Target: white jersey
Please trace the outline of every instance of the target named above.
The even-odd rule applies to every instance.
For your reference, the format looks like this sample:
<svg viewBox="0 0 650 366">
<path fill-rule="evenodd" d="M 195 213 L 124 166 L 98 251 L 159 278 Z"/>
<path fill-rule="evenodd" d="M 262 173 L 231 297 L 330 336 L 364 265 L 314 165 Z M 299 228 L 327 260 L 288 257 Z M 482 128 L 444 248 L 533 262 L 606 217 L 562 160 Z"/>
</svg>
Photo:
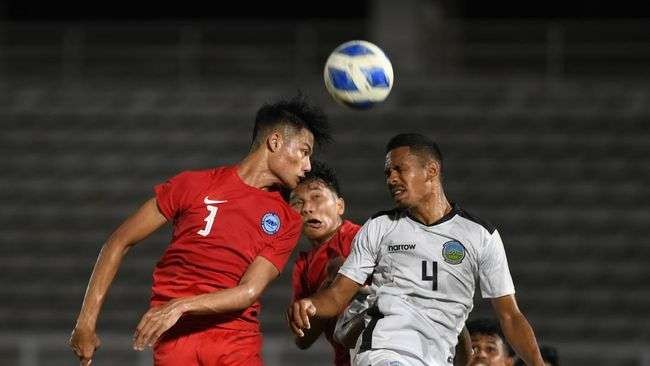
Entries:
<svg viewBox="0 0 650 366">
<path fill-rule="evenodd" d="M 493 298 L 515 293 L 502 241 L 498 232 L 490 225 L 470 215 L 454 204 L 452 211 L 432 225 L 422 224 L 402 210 L 381 212 L 366 222 L 354 239 L 351 253 L 338 272 L 360 284 L 364 284 L 372 274 L 372 287 L 376 294 L 368 299 L 371 307 L 367 312 L 369 320 L 357 344 L 358 352 L 373 349 L 386 349 L 395 350 L 412 355 L 426 365 L 448 365 L 452 363 L 457 338 L 473 306 L 474 289 L 478 279 L 483 298 Z"/>
</svg>

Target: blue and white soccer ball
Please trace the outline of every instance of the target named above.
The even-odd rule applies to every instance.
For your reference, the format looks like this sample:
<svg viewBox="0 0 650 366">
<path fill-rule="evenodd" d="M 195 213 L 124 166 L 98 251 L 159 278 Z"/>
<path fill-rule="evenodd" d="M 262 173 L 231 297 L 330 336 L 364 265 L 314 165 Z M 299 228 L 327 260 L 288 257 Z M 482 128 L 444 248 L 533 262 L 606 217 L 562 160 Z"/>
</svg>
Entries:
<svg viewBox="0 0 650 366">
<path fill-rule="evenodd" d="M 390 92 L 394 82 L 392 65 L 390 61 L 379 47 L 369 42 L 361 40 L 353 40 L 340 45 L 331 53 L 326 62 L 324 70 L 324 77 L 326 88 L 335 100 L 353 108 L 366 109 L 386 99 Z"/>
</svg>

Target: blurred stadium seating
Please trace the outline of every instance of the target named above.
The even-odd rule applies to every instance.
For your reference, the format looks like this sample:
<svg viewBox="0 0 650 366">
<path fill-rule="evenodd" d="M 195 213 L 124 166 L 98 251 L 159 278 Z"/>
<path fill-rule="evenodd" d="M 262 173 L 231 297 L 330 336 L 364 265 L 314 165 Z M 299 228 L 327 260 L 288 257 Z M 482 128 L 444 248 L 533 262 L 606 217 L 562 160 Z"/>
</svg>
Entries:
<svg viewBox="0 0 650 366">
<path fill-rule="evenodd" d="M 321 66 L 328 52 L 342 40 L 366 37 L 366 29 L 354 23 L 311 23 L 294 24 L 144 25 L 123 26 L 95 25 L 68 27 L 58 24 L 5 25 L 0 32 L 0 233 L 0 364 L 29 366 L 73 364 L 74 358 L 63 344 L 78 312 L 87 280 L 102 242 L 121 220 L 152 194 L 151 186 L 182 170 L 232 163 L 246 153 L 254 114 L 261 103 L 302 90 L 328 111 L 335 129 L 336 145 L 321 154 L 337 169 L 348 204 L 348 216 L 358 222 L 391 204 L 383 183 L 383 145 L 395 132 L 420 131 L 438 139 L 446 159 L 445 176 L 448 195 L 474 213 L 495 223 L 504 238 L 521 305 L 542 341 L 559 347 L 563 365 L 650 365 L 650 247 L 645 243 L 650 233 L 650 132 L 650 87 L 646 80 L 650 40 L 647 23 L 607 23 L 606 36 L 595 37 L 590 31 L 604 24 L 460 23 L 449 25 L 464 32 L 452 72 L 441 69 L 433 50 L 421 51 L 429 67 L 420 74 L 401 74 L 395 64 L 397 83 L 387 103 L 369 112 L 352 112 L 331 102 L 321 84 Z M 149 365 L 149 354 L 138 355 L 128 347 L 130 334 L 147 305 L 152 268 L 168 242 L 167 228 L 135 248 L 127 257 L 110 292 L 98 328 L 106 345 L 93 365 Z M 290 298 L 289 268 L 264 296 L 262 313 L 267 365 L 331 365 L 328 346 L 320 342 L 313 351 L 298 351 L 284 326 L 283 310 Z M 476 314 L 489 314 L 489 307 L 478 300 Z M 512 39 L 513 31 L 526 36 Z"/>
</svg>

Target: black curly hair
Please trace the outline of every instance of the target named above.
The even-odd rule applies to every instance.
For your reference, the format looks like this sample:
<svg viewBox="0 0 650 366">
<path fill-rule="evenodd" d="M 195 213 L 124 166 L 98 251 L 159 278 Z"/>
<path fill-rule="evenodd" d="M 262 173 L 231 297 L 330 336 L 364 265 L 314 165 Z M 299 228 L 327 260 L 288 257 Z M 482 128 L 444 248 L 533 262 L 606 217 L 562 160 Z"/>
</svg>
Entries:
<svg viewBox="0 0 650 366">
<path fill-rule="evenodd" d="M 338 196 L 341 197 L 341 192 L 337 177 L 335 172 L 333 169 L 323 162 L 314 160 L 311 164 L 311 170 L 301 179 L 300 184 L 305 183 L 313 181 L 318 181 L 323 183 Z"/>
<path fill-rule="evenodd" d="M 479 318 L 466 322 L 466 327 L 470 335 L 478 334 L 483 335 L 494 336 L 499 337 L 502 341 L 506 351 L 509 356 L 514 356 L 514 352 L 508 344 L 499 324 L 496 320 L 491 319 L 487 318 Z"/>
<path fill-rule="evenodd" d="M 327 117 L 319 107 L 310 104 L 302 94 L 300 94 L 289 100 L 281 100 L 272 104 L 265 104 L 258 110 L 252 135 L 251 150 L 254 150 L 262 145 L 265 137 L 275 128 L 281 125 L 293 127 L 295 131 L 305 128 L 313 134 L 315 143 L 321 145 L 327 144 L 332 141 L 329 124 Z"/>
</svg>

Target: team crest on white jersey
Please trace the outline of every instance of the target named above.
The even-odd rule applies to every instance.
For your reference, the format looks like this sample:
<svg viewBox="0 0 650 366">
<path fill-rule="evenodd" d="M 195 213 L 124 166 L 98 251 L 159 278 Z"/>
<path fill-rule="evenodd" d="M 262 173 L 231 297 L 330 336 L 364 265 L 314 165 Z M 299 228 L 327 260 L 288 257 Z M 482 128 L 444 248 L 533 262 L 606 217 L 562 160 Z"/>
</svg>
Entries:
<svg viewBox="0 0 650 366">
<path fill-rule="evenodd" d="M 460 242 L 456 240 L 452 240 L 447 242 L 443 244 L 442 250 L 442 254 L 445 262 L 455 265 L 460 264 L 465 257 L 465 248 Z"/>
<path fill-rule="evenodd" d="M 281 223 L 279 216 L 273 212 L 268 212 L 262 217 L 260 225 L 262 229 L 266 234 L 270 235 L 274 235 L 279 231 Z"/>
</svg>

